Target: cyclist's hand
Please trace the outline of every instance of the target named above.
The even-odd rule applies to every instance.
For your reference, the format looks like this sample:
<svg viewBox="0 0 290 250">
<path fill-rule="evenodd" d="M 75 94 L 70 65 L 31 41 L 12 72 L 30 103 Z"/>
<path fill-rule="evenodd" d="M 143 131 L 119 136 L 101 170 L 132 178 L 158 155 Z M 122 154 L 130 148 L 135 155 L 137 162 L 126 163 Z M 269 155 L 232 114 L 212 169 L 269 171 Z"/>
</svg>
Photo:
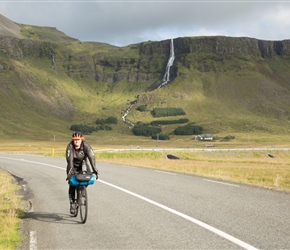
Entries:
<svg viewBox="0 0 290 250">
<path fill-rule="evenodd" d="M 75 171 L 71 169 L 68 174 L 66 180 L 67 180 L 76 173 L 73 172 Z"/>
</svg>

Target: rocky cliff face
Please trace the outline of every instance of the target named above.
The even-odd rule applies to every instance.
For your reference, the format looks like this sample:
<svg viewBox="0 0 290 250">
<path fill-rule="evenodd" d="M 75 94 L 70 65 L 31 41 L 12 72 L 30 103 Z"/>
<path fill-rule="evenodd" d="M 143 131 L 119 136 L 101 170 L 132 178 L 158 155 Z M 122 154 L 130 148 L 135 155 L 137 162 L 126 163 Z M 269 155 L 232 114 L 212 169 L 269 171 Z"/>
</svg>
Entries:
<svg viewBox="0 0 290 250">
<path fill-rule="evenodd" d="M 284 56 L 289 56 L 290 52 L 289 48 L 290 40 L 278 41 L 268 41 L 260 40 L 252 38 L 248 38 L 218 37 L 202 37 L 198 38 L 178 38 L 174 40 L 175 44 L 175 54 L 177 55 L 193 53 L 208 53 L 215 54 L 221 56 L 237 55 L 241 54 L 266 58 L 270 58 L 275 55 Z"/>
<path fill-rule="evenodd" d="M 124 53 L 115 57 L 97 53 L 88 61 L 86 55 L 73 56 L 69 63 L 66 65 L 67 73 L 72 76 L 76 73 L 86 78 L 95 79 L 96 81 L 116 83 L 120 81 L 140 83 L 150 81 L 159 81 L 162 79 L 169 56 L 170 48 L 170 40 L 165 40 L 167 41 L 142 43 L 134 46 L 131 50 L 137 51 L 134 56 L 129 57 Z M 198 38 L 180 38 L 174 39 L 174 46 L 175 58 L 174 65 L 171 72 L 171 79 L 177 77 L 180 67 L 184 67 L 188 69 L 196 68 L 202 72 L 212 70 L 212 68 L 200 67 L 205 59 L 215 61 L 237 57 L 252 57 L 268 59 L 276 56 L 288 58 L 290 54 L 290 40 L 278 41 L 266 41 L 249 38 L 215 37 L 202 37 Z M 82 64 L 78 70 L 73 65 L 75 60 L 80 64 Z"/>
<path fill-rule="evenodd" d="M 94 52 L 80 51 L 76 53 L 71 50 L 68 56 L 66 53 L 60 54 L 59 49 L 66 44 L 57 44 L 32 40 L 20 39 L 4 36 L 0 36 L 0 50 L 2 54 L 10 58 L 20 60 L 32 55 L 35 59 L 45 57 L 49 60 L 57 60 L 63 65 L 63 69 L 70 77 L 79 77 L 97 81 L 115 83 L 120 81 L 141 83 L 148 81 L 160 80 L 163 76 L 169 55 L 170 49 L 170 40 L 142 43 L 133 46 L 129 49 L 134 52 L 129 56 L 126 49 L 114 48 L 118 55 L 114 56 L 114 50 L 107 54 L 98 50 L 98 42 L 95 46 Z M 196 65 L 207 56 L 213 61 L 236 57 L 245 56 L 260 58 L 271 58 L 275 56 L 286 58 L 290 57 L 290 40 L 278 41 L 266 41 L 249 38 L 215 37 L 199 37 L 197 38 L 180 38 L 174 39 L 174 45 L 175 59 L 172 76 L 176 76 L 180 66 L 190 69 L 196 66 L 200 71 L 209 70 Z M 8 66 L 0 63 L 2 70 Z"/>
<path fill-rule="evenodd" d="M 48 42 L 37 41 L 25 39 L 20 39 L 12 37 L 6 36 L 1 36 L 0 34 L 0 51 L 3 57 L 4 56 L 14 59 L 19 60 L 25 59 L 25 57 L 31 56 L 37 59 L 44 57 L 51 58 L 51 56 L 54 52 L 53 51 L 53 44 Z"/>
</svg>

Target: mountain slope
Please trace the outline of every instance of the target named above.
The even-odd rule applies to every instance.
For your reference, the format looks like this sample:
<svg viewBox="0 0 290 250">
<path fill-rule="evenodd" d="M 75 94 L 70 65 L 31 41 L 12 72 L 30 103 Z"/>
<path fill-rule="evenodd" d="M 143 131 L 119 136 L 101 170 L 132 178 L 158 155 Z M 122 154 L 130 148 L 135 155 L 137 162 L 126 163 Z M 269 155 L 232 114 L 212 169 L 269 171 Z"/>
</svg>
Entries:
<svg viewBox="0 0 290 250">
<path fill-rule="evenodd" d="M 131 136 L 132 132 L 122 120 L 123 113 L 132 103 L 136 103 L 126 118 L 135 124 L 150 122 L 157 119 L 152 117 L 151 112 L 154 107 L 180 107 L 186 112 L 185 116 L 169 119 L 188 118 L 189 122 L 203 126 L 205 133 L 248 133 L 249 131 L 266 133 L 289 134 L 290 100 L 289 68 L 290 44 L 289 40 L 281 41 L 263 41 L 252 38 L 206 37 L 178 38 L 174 40 L 175 61 L 170 70 L 170 82 L 159 90 L 169 57 L 171 41 L 147 42 L 120 47 L 94 42 L 80 42 L 50 27 L 40 27 L 10 23 L 6 24 L 4 33 L 4 19 L 0 15 L 0 83 L 1 113 L 0 130 L 3 136 L 12 137 L 24 137 L 46 138 L 55 133 L 66 134 L 72 124 L 83 124 L 96 127 L 95 121 L 110 116 L 118 117 L 118 125 L 114 125 L 114 130 Z M 162 126 L 162 133 L 172 134 L 177 125 Z M 136 109 L 139 105 L 146 105 L 147 111 L 141 112 Z"/>
<path fill-rule="evenodd" d="M 4 36 L 9 36 L 17 38 L 22 38 L 21 34 L 20 33 L 21 28 L 20 25 L 17 24 L 12 21 L 4 16 L 0 14 L 0 34 Z"/>
</svg>

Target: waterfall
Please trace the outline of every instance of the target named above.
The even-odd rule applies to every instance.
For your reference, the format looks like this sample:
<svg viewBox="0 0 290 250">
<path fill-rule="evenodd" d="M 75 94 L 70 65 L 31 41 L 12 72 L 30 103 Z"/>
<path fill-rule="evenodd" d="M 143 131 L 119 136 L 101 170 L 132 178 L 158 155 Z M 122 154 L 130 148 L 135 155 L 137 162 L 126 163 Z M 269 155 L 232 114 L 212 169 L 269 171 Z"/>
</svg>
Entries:
<svg viewBox="0 0 290 250">
<path fill-rule="evenodd" d="M 167 64 L 165 73 L 163 77 L 161 85 L 156 89 L 158 89 L 164 86 L 169 82 L 170 78 L 170 69 L 173 64 L 175 57 L 174 50 L 174 46 L 173 39 L 171 39 L 170 48 L 170 56 Z M 129 113 L 132 108 L 137 102 L 137 100 L 135 101 L 130 103 L 130 105 L 128 109 L 127 109 L 122 117 L 123 122 L 129 125 L 129 128 L 133 128 L 134 126 L 134 124 L 126 119 L 126 117 Z"/>
<path fill-rule="evenodd" d="M 162 81 L 161 85 L 156 89 L 158 89 L 162 87 L 168 83 L 170 79 L 170 69 L 173 64 L 175 57 L 174 50 L 174 46 L 173 39 L 171 39 L 170 50 L 170 56 L 167 64 L 165 73 L 163 78 Z"/>
<path fill-rule="evenodd" d="M 52 69 L 55 69 L 55 57 L 53 53 L 52 52 L 51 57 L 52 61 L 51 59 L 52 66 Z"/>
</svg>

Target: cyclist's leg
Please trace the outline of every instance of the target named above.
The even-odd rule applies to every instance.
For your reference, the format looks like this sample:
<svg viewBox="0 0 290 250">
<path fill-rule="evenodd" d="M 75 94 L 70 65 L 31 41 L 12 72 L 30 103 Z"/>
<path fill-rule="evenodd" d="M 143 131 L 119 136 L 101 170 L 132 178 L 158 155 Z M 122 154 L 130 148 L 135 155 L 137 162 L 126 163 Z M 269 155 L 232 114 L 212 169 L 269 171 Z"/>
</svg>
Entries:
<svg viewBox="0 0 290 250">
<path fill-rule="evenodd" d="M 76 187 L 72 186 L 69 186 L 69 192 L 68 190 L 69 195 L 70 207 L 70 213 L 73 214 L 75 213 L 75 191 Z"/>
<path fill-rule="evenodd" d="M 75 200 L 75 191 L 76 187 L 74 186 L 69 186 L 68 192 L 69 196 L 69 200 L 70 202 L 74 202 Z"/>
</svg>

